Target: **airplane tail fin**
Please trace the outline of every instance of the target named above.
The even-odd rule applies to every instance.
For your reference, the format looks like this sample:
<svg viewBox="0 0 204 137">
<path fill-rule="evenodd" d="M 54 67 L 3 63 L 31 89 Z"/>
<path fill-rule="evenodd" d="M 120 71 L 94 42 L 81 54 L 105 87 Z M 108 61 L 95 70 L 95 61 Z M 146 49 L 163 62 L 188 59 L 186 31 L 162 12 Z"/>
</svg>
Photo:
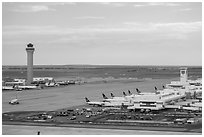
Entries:
<svg viewBox="0 0 204 137">
<path fill-rule="evenodd" d="M 114 97 L 113 93 L 111 93 L 111 97 Z"/>
<path fill-rule="evenodd" d="M 155 85 L 155 93 L 158 94 L 159 94 L 157 87 Z"/>
<path fill-rule="evenodd" d="M 125 92 L 122 93 L 124 94 L 122 95 L 127 96 Z"/>
<path fill-rule="evenodd" d="M 138 94 L 141 93 L 141 92 L 137 87 L 136 90 Z"/>
<path fill-rule="evenodd" d="M 131 91 L 129 89 L 128 91 L 129 95 L 132 95 Z"/>
<path fill-rule="evenodd" d="M 90 101 L 86 96 L 85 98 L 86 102 L 90 102 Z"/>
<path fill-rule="evenodd" d="M 104 99 L 108 99 L 105 94 L 102 93 L 102 95 Z"/>
<path fill-rule="evenodd" d="M 162 86 L 164 90 L 165 88 L 164 84 L 163 86 Z"/>
</svg>

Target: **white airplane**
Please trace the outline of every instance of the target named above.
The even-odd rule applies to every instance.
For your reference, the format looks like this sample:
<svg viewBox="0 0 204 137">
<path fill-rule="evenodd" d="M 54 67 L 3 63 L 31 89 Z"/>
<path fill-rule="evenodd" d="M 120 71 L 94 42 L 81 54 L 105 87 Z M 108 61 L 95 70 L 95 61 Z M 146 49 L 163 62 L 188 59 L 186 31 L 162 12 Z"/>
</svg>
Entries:
<svg viewBox="0 0 204 137">
<path fill-rule="evenodd" d="M 54 87 L 60 85 L 58 84 L 53 82 L 52 82 L 45 83 L 45 86 L 48 87 Z"/>
<path fill-rule="evenodd" d="M 192 104 L 189 105 L 193 107 L 198 107 L 202 108 L 202 102 L 195 102 Z"/>
<path fill-rule="evenodd" d="M 104 103 L 105 102 L 117 102 L 121 101 L 119 102 L 127 100 L 123 97 L 115 97 L 112 92 L 111 95 L 112 98 L 108 98 L 105 94 L 102 93 Z"/>
<path fill-rule="evenodd" d="M 115 107 L 128 106 L 132 106 L 133 104 L 131 100 L 127 101 L 129 100 L 125 101 L 118 101 L 108 102 L 104 102 L 103 106 L 106 107 Z"/>
<path fill-rule="evenodd" d="M 129 98 L 134 98 L 134 97 L 142 94 L 140 90 L 137 88 L 136 87 L 136 92 L 138 93 L 134 94 L 129 90 L 128 91 L 129 95 L 124 94 L 124 93 L 122 94 L 127 96 L 124 97 Z"/>
<path fill-rule="evenodd" d="M 181 108 L 185 110 L 196 111 L 201 111 L 202 109 L 198 107 L 183 107 Z"/>
<path fill-rule="evenodd" d="M 94 102 L 90 101 L 86 96 L 85 99 L 85 100 L 88 105 L 99 106 L 103 106 L 104 104 L 104 102 Z"/>
<path fill-rule="evenodd" d="M 35 86 L 17 86 L 18 89 L 37 89 L 39 87 Z"/>
<path fill-rule="evenodd" d="M 111 95 L 112 98 L 108 98 L 104 95 L 106 94 L 102 94 L 104 99 L 103 100 L 105 104 L 103 105 L 106 106 L 116 106 L 129 105 L 127 106 L 133 105 L 133 103 L 132 98 L 120 97 L 115 97 L 112 92 Z"/>
<path fill-rule="evenodd" d="M 123 103 L 117 102 L 105 102 L 103 105 L 103 107 L 120 107 L 122 104 Z"/>
<path fill-rule="evenodd" d="M 12 86 L 2 86 L 2 90 L 14 90 L 14 87 Z"/>
<path fill-rule="evenodd" d="M 132 105 L 132 103 L 123 101 L 121 101 L 115 102 L 117 101 L 113 102 L 104 101 L 102 102 L 92 102 L 86 97 L 85 96 L 86 103 L 90 105 L 104 107 L 119 107 L 123 105 L 129 105 L 127 106 Z"/>
<path fill-rule="evenodd" d="M 68 81 L 58 81 L 57 84 L 60 85 L 68 85 Z"/>
<path fill-rule="evenodd" d="M 9 104 L 14 105 L 19 104 L 17 97 L 16 99 L 11 100 L 9 103 Z"/>
</svg>

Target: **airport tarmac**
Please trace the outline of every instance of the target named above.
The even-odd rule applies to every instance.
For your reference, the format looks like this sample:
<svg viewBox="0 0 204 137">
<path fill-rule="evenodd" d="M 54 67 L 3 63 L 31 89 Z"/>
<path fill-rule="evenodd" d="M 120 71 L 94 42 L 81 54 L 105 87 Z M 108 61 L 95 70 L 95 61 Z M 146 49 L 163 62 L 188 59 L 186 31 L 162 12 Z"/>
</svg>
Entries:
<svg viewBox="0 0 204 137">
<path fill-rule="evenodd" d="M 40 134 L 43 135 L 200 135 L 203 133 L 185 132 L 177 132 L 155 131 L 137 130 L 131 130 L 113 129 L 99 129 L 83 128 L 79 128 L 61 127 L 53 127 L 35 126 L 31 126 L 7 125 L 3 125 L 2 128 L 2 134 L 5 135 L 37 135 L 37 132 L 40 131 Z"/>
<path fill-rule="evenodd" d="M 150 79 L 140 82 L 131 82 L 127 83 L 119 82 L 104 83 L 92 84 L 75 85 L 67 86 L 56 88 L 51 88 L 39 90 L 27 90 L 18 92 L 14 91 L 6 91 L 2 92 L 2 113 L 6 112 L 17 111 L 36 111 L 40 110 L 44 111 L 55 110 L 72 106 L 80 105 L 85 104 L 85 102 L 84 97 L 88 97 L 91 101 L 98 101 L 102 100 L 102 96 L 101 93 L 107 94 L 105 95 L 109 97 L 111 92 L 116 96 L 122 96 L 122 92 L 125 91 L 130 90 L 134 93 L 135 93 L 135 89 L 138 88 L 143 92 L 154 92 L 154 87 L 157 86 L 159 90 L 163 87 L 161 86 L 166 84 L 167 83 L 171 83 L 169 82 L 173 80 L 171 79 Z M 19 105 L 10 105 L 8 102 L 16 97 L 16 93 L 20 103 Z"/>
</svg>

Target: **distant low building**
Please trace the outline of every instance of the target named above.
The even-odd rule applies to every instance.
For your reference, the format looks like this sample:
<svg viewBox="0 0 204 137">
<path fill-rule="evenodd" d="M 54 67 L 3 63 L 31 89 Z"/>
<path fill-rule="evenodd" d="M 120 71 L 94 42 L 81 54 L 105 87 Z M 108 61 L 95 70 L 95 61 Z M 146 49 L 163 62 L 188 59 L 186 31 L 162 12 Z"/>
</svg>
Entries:
<svg viewBox="0 0 204 137">
<path fill-rule="evenodd" d="M 52 77 L 35 77 L 34 79 L 33 77 L 33 82 L 46 82 L 44 83 L 50 82 L 54 82 L 54 78 Z"/>
<path fill-rule="evenodd" d="M 26 80 L 24 79 L 13 79 L 13 81 L 10 81 L 4 82 L 5 87 L 6 86 L 17 86 L 21 85 L 22 86 L 26 84 Z"/>
</svg>

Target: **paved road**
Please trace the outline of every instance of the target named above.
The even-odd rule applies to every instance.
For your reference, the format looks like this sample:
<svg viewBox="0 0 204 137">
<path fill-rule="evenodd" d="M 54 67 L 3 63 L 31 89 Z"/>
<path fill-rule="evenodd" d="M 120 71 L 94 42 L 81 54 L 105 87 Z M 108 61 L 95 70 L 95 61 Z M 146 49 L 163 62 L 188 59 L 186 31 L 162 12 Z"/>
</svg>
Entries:
<svg viewBox="0 0 204 137">
<path fill-rule="evenodd" d="M 7 125 L 3 125 L 2 128 L 2 135 L 36 135 L 39 130 L 42 136 L 43 135 L 201 135 L 201 133 L 180 132 L 175 132 L 157 131 L 151 131 L 135 130 L 131 130 L 105 129 L 98 129 L 84 128 L 80 128 L 62 127 L 53 127 L 35 126 L 31 126 Z"/>
</svg>

